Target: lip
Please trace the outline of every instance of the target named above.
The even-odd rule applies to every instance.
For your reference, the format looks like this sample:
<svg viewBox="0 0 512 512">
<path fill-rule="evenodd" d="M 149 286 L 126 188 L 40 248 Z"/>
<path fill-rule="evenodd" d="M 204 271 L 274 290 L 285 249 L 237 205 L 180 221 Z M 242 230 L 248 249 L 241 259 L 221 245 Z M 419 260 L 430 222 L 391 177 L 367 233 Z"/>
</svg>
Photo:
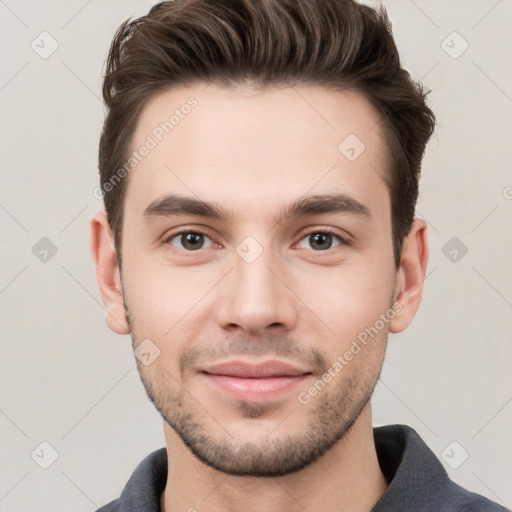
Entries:
<svg viewBox="0 0 512 512">
<path fill-rule="evenodd" d="M 202 369 L 201 373 L 213 387 L 237 400 L 256 402 L 264 402 L 274 399 L 291 391 L 310 375 L 309 371 L 281 361 L 271 361 L 255 364 L 237 360 L 216 364 Z"/>
<path fill-rule="evenodd" d="M 289 363 L 275 360 L 271 360 L 260 363 L 254 364 L 244 361 L 236 360 L 216 364 L 204 368 L 201 370 L 209 374 L 245 378 L 259 378 L 282 377 L 294 377 L 310 373 L 309 371 L 295 366 Z"/>
</svg>

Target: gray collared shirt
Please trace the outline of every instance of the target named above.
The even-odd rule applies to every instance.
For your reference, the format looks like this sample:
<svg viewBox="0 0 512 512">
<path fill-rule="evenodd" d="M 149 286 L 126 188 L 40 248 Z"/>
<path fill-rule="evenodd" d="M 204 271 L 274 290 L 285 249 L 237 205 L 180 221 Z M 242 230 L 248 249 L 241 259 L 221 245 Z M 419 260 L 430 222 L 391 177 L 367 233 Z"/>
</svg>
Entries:
<svg viewBox="0 0 512 512">
<path fill-rule="evenodd" d="M 403 425 L 391 425 L 374 428 L 374 439 L 380 467 L 389 484 L 389 488 L 370 512 L 505 512 L 509 510 L 484 497 L 466 490 L 450 480 L 444 467 L 413 428 Z M 164 447 L 148 455 L 135 470 L 118 499 L 101 508 L 96 512 L 160 512 L 160 498 L 166 484 L 167 474 L 167 453 Z"/>
</svg>

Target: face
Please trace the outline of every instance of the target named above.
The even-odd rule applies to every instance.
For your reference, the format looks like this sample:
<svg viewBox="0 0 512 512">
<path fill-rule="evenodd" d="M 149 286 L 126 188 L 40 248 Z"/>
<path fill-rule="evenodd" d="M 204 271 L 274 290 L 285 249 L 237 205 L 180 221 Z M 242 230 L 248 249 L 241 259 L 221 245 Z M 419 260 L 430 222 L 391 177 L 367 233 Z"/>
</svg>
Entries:
<svg viewBox="0 0 512 512">
<path fill-rule="evenodd" d="M 389 190 L 383 178 L 387 164 L 378 115 L 364 97 L 352 92 L 336 92 L 317 87 L 276 88 L 263 91 L 198 84 L 168 90 L 151 99 L 140 116 L 132 148 L 151 147 L 130 173 L 125 197 L 122 251 L 122 297 L 136 353 L 139 372 L 146 391 L 165 421 L 199 459 L 222 472 L 244 475 L 279 475 L 295 471 L 313 462 L 344 436 L 366 406 L 380 373 L 389 329 L 400 315 L 400 304 L 393 303 L 400 275 L 393 263 Z M 172 128 L 162 124 L 178 109 Z"/>
</svg>

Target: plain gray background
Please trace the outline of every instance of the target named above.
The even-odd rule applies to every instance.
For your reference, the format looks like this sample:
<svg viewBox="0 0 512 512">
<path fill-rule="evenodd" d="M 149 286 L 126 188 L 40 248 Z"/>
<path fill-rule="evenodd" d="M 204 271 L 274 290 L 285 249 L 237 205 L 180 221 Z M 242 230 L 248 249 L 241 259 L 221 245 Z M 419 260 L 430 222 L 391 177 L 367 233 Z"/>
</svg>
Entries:
<svg viewBox="0 0 512 512">
<path fill-rule="evenodd" d="M 109 332 L 88 249 L 88 225 L 91 215 L 103 206 L 92 194 L 97 184 L 97 146 L 103 118 L 100 90 L 103 65 L 112 35 L 126 17 L 143 15 L 154 2 L 138 0 L 84 1 L 0 0 L 2 60 L 0 70 L 1 140 L 0 225 L 2 234 L 0 284 L 1 329 L 0 472 L 0 510 L 5 511 L 91 511 L 117 497 L 137 464 L 154 449 L 164 446 L 161 419 L 146 397 L 137 372 L 129 338 Z M 512 343 L 512 171 L 512 3 L 508 0 L 385 0 L 405 67 L 433 91 L 429 99 L 440 123 L 426 155 L 417 214 L 428 222 L 431 253 L 422 306 L 411 328 L 391 338 L 384 371 L 374 397 L 374 424 L 405 423 L 415 428 L 442 461 L 453 480 L 500 503 L 512 507 Z"/>
</svg>

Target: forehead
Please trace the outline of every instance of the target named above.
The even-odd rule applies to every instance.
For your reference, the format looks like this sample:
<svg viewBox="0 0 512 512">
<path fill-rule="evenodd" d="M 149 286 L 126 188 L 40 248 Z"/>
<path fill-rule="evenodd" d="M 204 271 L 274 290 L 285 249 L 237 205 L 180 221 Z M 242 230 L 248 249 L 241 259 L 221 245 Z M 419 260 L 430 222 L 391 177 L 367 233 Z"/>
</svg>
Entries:
<svg viewBox="0 0 512 512">
<path fill-rule="evenodd" d="M 135 164 L 129 174 L 125 207 L 140 216 L 149 203 L 162 195 L 176 193 L 230 205 L 242 215 L 251 216 L 251 204 L 259 203 L 259 210 L 280 209 L 283 204 L 306 194 L 342 192 L 377 208 L 388 208 L 389 195 L 384 180 L 386 152 L 379 128 L 379 115 L 363 95 L 354 92 L 330 90 L 319 86 L 283 87 L 259 90 L 248 87 L 238 89 L 199 83 L 170 89 L 156 95 L 147 103 L 139 118 L 132 142 L 132 149 L 137 155 Z"/>
</svg>

